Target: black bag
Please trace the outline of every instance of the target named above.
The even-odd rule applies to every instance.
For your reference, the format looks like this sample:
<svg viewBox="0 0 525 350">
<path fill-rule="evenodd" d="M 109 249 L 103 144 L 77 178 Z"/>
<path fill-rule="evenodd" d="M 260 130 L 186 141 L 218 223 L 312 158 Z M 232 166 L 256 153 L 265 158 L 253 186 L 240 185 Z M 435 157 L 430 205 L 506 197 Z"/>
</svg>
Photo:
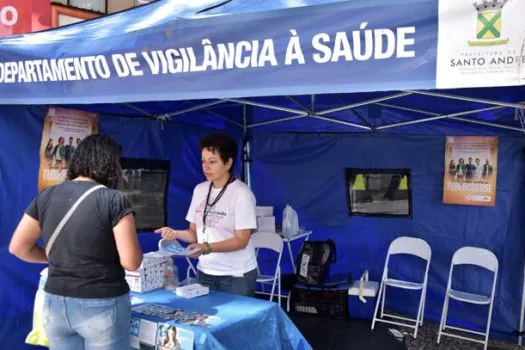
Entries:
<svg viewBox="0 0 525 350">
<path fill-rule="evenodd" d="M 336 252 L 335 243 L 329 239 L 325 241 L 305 241 L 300 252 L 297 267 L 297 282 L 307 285 L 322 285 L 325 279 L 329 274 L 330 265 L 336 261 Z"/>
</svg>

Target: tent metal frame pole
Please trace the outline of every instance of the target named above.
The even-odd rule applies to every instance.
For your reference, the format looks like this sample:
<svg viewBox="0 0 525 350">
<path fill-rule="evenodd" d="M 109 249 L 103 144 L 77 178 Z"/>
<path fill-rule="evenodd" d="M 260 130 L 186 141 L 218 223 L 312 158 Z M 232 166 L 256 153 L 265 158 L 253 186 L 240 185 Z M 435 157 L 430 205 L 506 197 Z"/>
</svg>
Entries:
<svg viewBox="0 0 525 350">
<path fill-rule="evenodd" d="M 349 109 L 351 110 L 349 111 L 354 115 L 368 127 L 369 127 L 371 131 L 375 132 L 376 130 L 374 126 L 362 116 L 359 112 L 354 109 L 356 108 Z M 347 103 L 338 95 L 340 94 L 334 94 L 334 96 L 342 105 L 346 105 Z"/>
<path fill-rule="evenodd" d="M 409 92 L 416 94 L 429 96 L 443 98 L 459 100 L 478 103 L 495 105 L 505 107 L 525 109 L 525 104 L 519 103 L 505 102 L 497 101 L 486 99 L 475 98 L 456 95 L 428 91 L 412 90 L 406 90 Z"/>
<path fill-rule="evenodd" d="M 380 102 L 394 99 L 407 96 L 413 94 L 410 92 L 404 92 L 399 94 L 391 95 L 387 96 L 359 102 L 344 106 L 329 109 L 316 113 L 316 115 L 324 115 L 336 112 L 338 112 L 354 108 L 363 106 Z"/>
<path fill-rule="evenodd" d="M 309 113 L 303 112 L 300 110 L 284 107 L 277 106 L 269 104 L 251 101 L 250 100 L 238 99 L 223 99 L 222 101 L 234 102 L 240 104 L 244 104 L 253 106 L 263 108 L 287 112 L 299 115 L 306 115 Z"/>
<path fill-rule="evenodd" d="M 283 107 L 241 99 L 224 99 L 227 101 L 286 112 L 296 113 L 296 115 L 276 119 L 264 122 L 256 123 L 246 126 L 246 128 L 252 128 L 297 119 L 308 117 L 349 126 L 370 131 L 386 129 L 444 119 L 450 119 L 470 123 L 517 131 L 524 131 L 520 128 L 491 122 L 481 121 L 465 118 L 460 118 L 461 116 L 507 108 L 525 108 L 523 102 L 516 103 L 492 101 L 491 100 L 471 98 L 447 94 L 422 91 L 406 91 L 400 93 L 329 109 L 318 112 L 309 109 L 298 102 L 292 97 L 288 96 L 286 97 L 302 108 L 304 112 L 289 108 Z M 368 105 L 371 104 L 377 104 L 384 107 L 408 111 L 425 115 L 429 115 L 431 117 L 421 119 L 380 126 L 373 128 L 368 126 L 322 116 L 329 114 Z M 443 115 L 423 110 L 395 105 L 381 102 L 410 95 L 412 94 L 419 94 L 437 97 L 455 99 L 478 103 L 491 104 L 494 106 L 473 110 L 465 111 Z M 313 104 L 315 103 L 315 95 L 311 95 L 311 99 Z"/>
<path fill-rule="evenodd" d="M 191 107 L 175 112 L 173 112 L 165 114 L 165 116 L 170 117 L 171 117 L 191 112 L 200 110 L 205 109 L 209 107 L 224 103 L 226 101 L 222 100 L 215 100 L 217 101 L 213 101 L 199 105 Z"/>
<path fill-rule="evenodd" d="M 436 120 L 445 119 L 449 117 L 447 116 L 441 116 L 443 115 L 439 116 L 430 117 L 414 120 L 404 122 L 400 122 L 376 127 L 376 130 L 383 130 L 390 129 L 398 127 L 410 125 L 423 123 Z"/>
<path fill-rule="evenodd" d="M 250 128 L 297 119 L 305 117 L 310 117 L 336 123 L 342 124 L 367 130 L 373 131 L 372 127 L 329 118 L 319 118 L 328 114 L 355 108 L 384 101 L 411 95 L 411 92 L 403 92 L 396 94 L 382 97 L 355 103 L 348 105 L 333 108 L 318 112 L 310 113 L 283 107 L 280 107 L 272 105 L 240 99 L 225 99 L 228 101 L 242 104 L 243 103 L 257 107 L 272 109 L 287 112 L 295 113 L 296 115 L 259 123 L 255 123 L 248 126 Z"/>
<path fill-rule="evenodd" d="M 483 121 L 466 118 L 456 117 L 449 117 L 449 119 L 460 121 L 468 123 L 483 125 L 498 128 L 516 131 L 523 132 L 525 131 L 522 128 L 505 125 L 501 124 Z"/>
<path fill-rule="evenodd" d="M 436 116 L 415 120 L 380 126 L 375 129 L 381 130 L 386 129 L 415 124 L 442 119 L 452 119 L 460 117 L 460 116 L 489 111 L 500 109 L 504 108 L 500 106 L 489 107 L 480 109 L 461 112 L 454 113 L 450 114 Z M 500 125 L 495 123 L 490 123 L 486 125 L 493 124 L 489 126 Z M 461 118 L 462 119 L 470 120 L 471 119 Z M 459 118 L 455 120 L 460 120 Z"/>
<path fill-rule="evenodd" d="M 230 123 L 236 126 L 237 126 L 242 129 L 243 128 L 244 128 L 243 124 L 237 122 L 227 117 L 221 115 L 213 111 L 209 110 L 204 110 L 207 112 Z"/>
<path fill-rule="evenodd" d="M 370 131 L 373 131 L 371 130 L 373 129 L 368 126 L 357 124 L 349 122 L 331 118 L 326 117 L 317 115 L 312 115 L 311 118 L 313 118 L 331 122 L 340 124 L 353 127 L 362 129 Z"/>
<path fill-rule="evenodd" d="M 292 120 L 298 119 L 307 118 L 307 115 L 303 113 L 303 114 L 286 117 L 281 118 L 268 121 L 251 124 L 246 127 L 248 128 L 252 128 L 260 126 L 268 125 L 282 122 Z"/>
<path fill-rule="evenodd" d="M 205 110 L 209 113 L 228 122 L 241 128 L 243 128 L 243 124 L 237 122 L 227 117 L 221 115 L 207 108 L 226 102 L 222 100 L 217 100 L 213 101 L 207 103 L 198 105 L 191 107 L 178 111 L 164 114 L 158 116 L 154 116 L 154 118 L 160 118 L 167 119 L 175 116 L 200 110 Z"/>
<path fill-rule="evenodd" d="M 286 96 L 288 99 L 300 107 L 306 112 L 310 115 L 311 114 L 313 114 L 313 111 L 307 107 L 305 106 L 294 98 L 290 96 Z"/>
<path fill-rule="evenodd" d="M 244 104 L 242 107 L 243 109 L 243 132 L 244 138 L 247 138 L 246 142 L 244 146 L 245 148 L 243 151 L 243 166 L 245 170 L 245 179 L 247 184 L 250 189 L 251 187 L 251 152 L 250 141 L 248 137 L 247 116 L 247 105 Z M 248 157 L 248 160 L 245 158 Z"/>
<path fill-rule="evenodd" d="M 441 114 L 427 111 L 423 110 L 406 107 L 402 106 L 394 105 L 386 103 L 375 103 L 378 105 L 382 107 L 396 109 L 406 111 L 423 114 L 431 116 L 441 116 Z"/>
<path fill-rule="evenodd" d="M 522 336 L 523 328 L 523 323 L 525 315 L 525 264 L 523 267 L 523 288 L 521 292 L 521 303 L 520 322 L 520 326 L 519 330 L 518 343 L 520 346 L 523 345 L 523 334 Z"/>
<path fill-rule="evenodd" d="M 140 108 L 135 106 L 130 103 L 123 103 L 123 105 L 129 108 L 139 112 L 151 118 L 155 118 L 155 116 L 148 112 Z"/>
</svg>

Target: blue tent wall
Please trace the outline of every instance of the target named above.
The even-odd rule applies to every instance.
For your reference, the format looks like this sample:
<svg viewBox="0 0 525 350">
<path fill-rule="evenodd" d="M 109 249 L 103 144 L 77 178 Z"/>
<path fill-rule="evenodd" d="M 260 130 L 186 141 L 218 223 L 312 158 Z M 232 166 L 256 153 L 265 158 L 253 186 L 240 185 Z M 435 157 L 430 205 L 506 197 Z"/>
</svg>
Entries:
<svg viewBox="0 0 525 350">
<path fill-rule="evenodd" d="M 523 260 L 525 241 L 520 228 L 524 223 L 523 215 L 525 192 L 523 177 L 525 170 L 525 157 L 521 152 L 525 144 L 523 137 L 500 137 L 496 205 L 492 208 L 450 205 L 444 205 L 442 201 L 445 137 L 438 136 L 347 134 L 254 134 L 253 139 L 252 186 L 260 205 L 274 205 L 279 217 L 285 204 L 290 203 L 298 212 L 300 224 L 314 230 L 313 240 L 330 238 L 336 242 L 338 254 L 334 272 L 349 273 L 358 278 L 365 269 L 370 269 L 371 278 L 378 280 L 382 271 L 389 243 L 396 237 L 406 235 L 424 238 L 434 250 L 430 267 L 426 315 L 428 319 L 439 321 L 451 258 L 454 251 L 462 246 L 469 245 L 491 249 L 500 261 L 500 276 L 498 280 L 492 330 L 508 334 L 517 328 L 520 313 Z M 413 219 L 397 219 L 348 217 L 343 170 L 347 167 L 378 168 L 410 168 L 412 176 Z M 488 291 L 490 287 L 486 274 L 480 271 L 469 269 L 458 271 L 457 279 L 461 286 L 473 291 Z M 488 309 L 457 307 L 452 304 L 450 314 L 451 319 L 470 321 L 470 326 L 482 326 Z M 391 307 L 398 311 L 413 313 L 417 310 L 416 302 L 417 294 L 409 294 L 402 298 L 396 298 L 399 294 L 387 292 Z M 422 272 L 414 261 L 399 265 L 394 261 L 393 272 L 406 278 L 416 278 Z M 284 268 L 290 270 L 285 258 Z"/>
<path fill-rule="evenodd" d="M 2 283 L 0 289 L 0 349 L 21 349 L 31 326 L 34 296 L 38 285 L 39 273 L 46 265 L 24 263 L 8 253 L 8 245 L 12 234 L 24 210 L 37 191 L 39 159 L 38 153 L 42 132 L 42 124 L 46 109 L 42 107 L 0 106 L 0 139 L 4 140 L 0 156 L 0 279 Z M 193 189 L 197 183 L 204 180 L 200 163 L 199 139 L 213 129 L 172 122 L 162 124 L 152 120 L 121 118 L 101 116 L 100 131 L 107 133 L 123 145 L 123 157 L 139 157 L 171 160 L 171 173 L 168 197 L 168 223 L 171 227 L 186 228 L 187 224 L 184 219 L 190 202 Z M 144 251 L 155 250 L 159 237 L 153 233 L 144 233 L 139 235 L 141 245 Z M 226 130 L 239 141 L 240 129 Z M 186 266 L 183 261 L 178 261 L 179 268 L 185 272 Z"/>
<path fill-rule="evenodd" d="M 481 126 L 459 124 L 452 121 L 441 121 L 431 125 L 437 133 L 500 135 L 498 189 L 496 207 L 488 208 L 442 205 L 444 136 L 393 134 L 265 133 L 256 128 L 252 134 L 252 184 L 259 204 L 275 206 L 278 217 L 284 205 L 289 202 L 298 210 L 301 223 L 315 230 L 315 239 L 333 238 L 338 246 L 339 254 L 334 272 L 350 273 L 357 277 L 364 269 L 370 269 L 373 278 L 379 278 L 388 244 L 398 235 L 412 235 L 426 239 L 433 248 L 426 317 L 439 320 L 450 259 L 454 250 L 464 245 L 487 247 L 495 252 L 500 260 L 501 272 L 492 329 L 508 334 L 517 328 L 520 306 L 524 242 L 520 230 L 524 223 L 521 214 L 525 208 L 523 175 L 525 159 L 521 153 L 525 139 Z M 4 282 L 0 294 L 3 312 L 0 338 L 8 348 L 20 346 L 30 326 L 34 295 L 41 266 L 23 263 L 8 254 L 7 247 L 11 235 L 22 212 L 35 193 L 37 187 L 38 153 L 45 107 L 4 106 L 0 108 L 0 133 L 4 144 L 0 159 L 0 245 L 0 277 Z M 100 130 L 114 136 L 124 147 L 124 156 L 170 159 L 172 164 L 168 217 L 171 227 L 185 227 L 184 218 L 194 185 L 202 179 L 198 146 L 199 138 L 212 130 L 198 125 L 201 120 L 208 126 L 228 127 L 229 123 L 213 122 L 208 114 L 201 117 L 195 112 L 191 119 L 178 119 L 186 123 L 169 122 L 162 124 L 158 121 L 102 116 Z M 387 219 L 349 218 L 346 211 L 343 168 L 352 167 L 407 167 L 412 168 L 414 219 Z M 460 271 L 458 280 L 474 290 L 487 288 L 486 276 L 477 271 Z M 481 325 L 483 312 L 476 316 L 477 308 L 463 308 L 451 312 L 451 317 L 464 320 L 468 317 L 474 325 Z M 396 302 L 396 294 L 389 294 L 393 302 L 389 305 L 399 311 L 409 312 L 415 309 L 416 294 Z M 158 237 L 153 234 L 141 234 L 141 243 L 145 251 L 154 250 Z M 399 274 L 413 277 L 419 272 L 414 261 L 394 271 Z M 404 131 L 414 133 L 429 133 L 430 124 L 416 124 L 405 127 Z M 228 130 L 239 139 L 241 128 Z M 282 264 L 286 272 L 291 270 L 287 260 Z"/>
</svg>

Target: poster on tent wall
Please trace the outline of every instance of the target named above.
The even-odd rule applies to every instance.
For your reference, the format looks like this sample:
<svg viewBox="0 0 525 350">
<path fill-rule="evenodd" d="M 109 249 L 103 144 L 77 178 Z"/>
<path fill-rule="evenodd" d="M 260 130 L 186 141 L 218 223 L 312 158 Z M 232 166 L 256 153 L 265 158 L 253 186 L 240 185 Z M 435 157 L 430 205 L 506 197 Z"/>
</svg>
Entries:
<svg viewBox="0 0 525 350">
<path fill-rule="evenodd" d="M 473 205 L 480 206 L 495 206 L 497 170 L 498 137 L 472 136 L 447 136 L 446 141 L 444 186 L 443 201 L 447 204 Z"/>
<path fill-rule="evenodd" d="M 511 86 L 525 83 L 525 28 L 523 18 L 525 11 L 525 1 L 521 0 L 439 0 L 439 22 L 436 84 L 437 88 L 481 87 L 490 86 Z"/>
<path fill-rule="evenodd" d="M 98 114 L 83 111 L 60 108 L 49 108 L 47 116 L 45 117 L 40 151 L 40 162 L 38 192 L 50 186 L 60 183 L 66 179 L 69 162 L 76 148 L 84 138 L 92 134 L 98 133 Z"/>
</svg>

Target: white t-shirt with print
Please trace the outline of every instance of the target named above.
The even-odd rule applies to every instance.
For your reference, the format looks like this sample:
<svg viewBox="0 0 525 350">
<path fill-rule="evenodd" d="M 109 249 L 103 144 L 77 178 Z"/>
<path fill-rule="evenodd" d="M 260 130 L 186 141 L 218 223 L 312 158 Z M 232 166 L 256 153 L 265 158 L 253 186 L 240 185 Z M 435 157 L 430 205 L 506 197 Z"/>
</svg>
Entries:
<svg viewBox="0 0 525 350">
<path fill-rule="evenodd" d="M 219 242 L 234 237 L 235 230 L 248 229 L 255 229 L 257 225 L 255 208 L 256 202 L 254 194 L 246 184 L 238 179 L 229 184 L 219 200 L 209 211 L 207 217 L 205 235 L 203 231 L 203 217 L 206 199 L 209 191 L 210 182 L 204 182 L 197 185 L 194 190 L 191 204 L 186 217 L 187 221 L 196 224 L 198 242 L 202 243 L 206 241 L 210 243 Z M 219 276 L 241 276 L 245 273 L 251 271 L 257 267 L 255 250 L 251 239 L 244 249 L 231 252 L 210 253 L 199 257 L 198 269 L 207 274 Z M 209 203 L 213 203 L 214 200 L 221 191 L 221 189 L 212 188 L 210 195 Z"/>
</svg>

